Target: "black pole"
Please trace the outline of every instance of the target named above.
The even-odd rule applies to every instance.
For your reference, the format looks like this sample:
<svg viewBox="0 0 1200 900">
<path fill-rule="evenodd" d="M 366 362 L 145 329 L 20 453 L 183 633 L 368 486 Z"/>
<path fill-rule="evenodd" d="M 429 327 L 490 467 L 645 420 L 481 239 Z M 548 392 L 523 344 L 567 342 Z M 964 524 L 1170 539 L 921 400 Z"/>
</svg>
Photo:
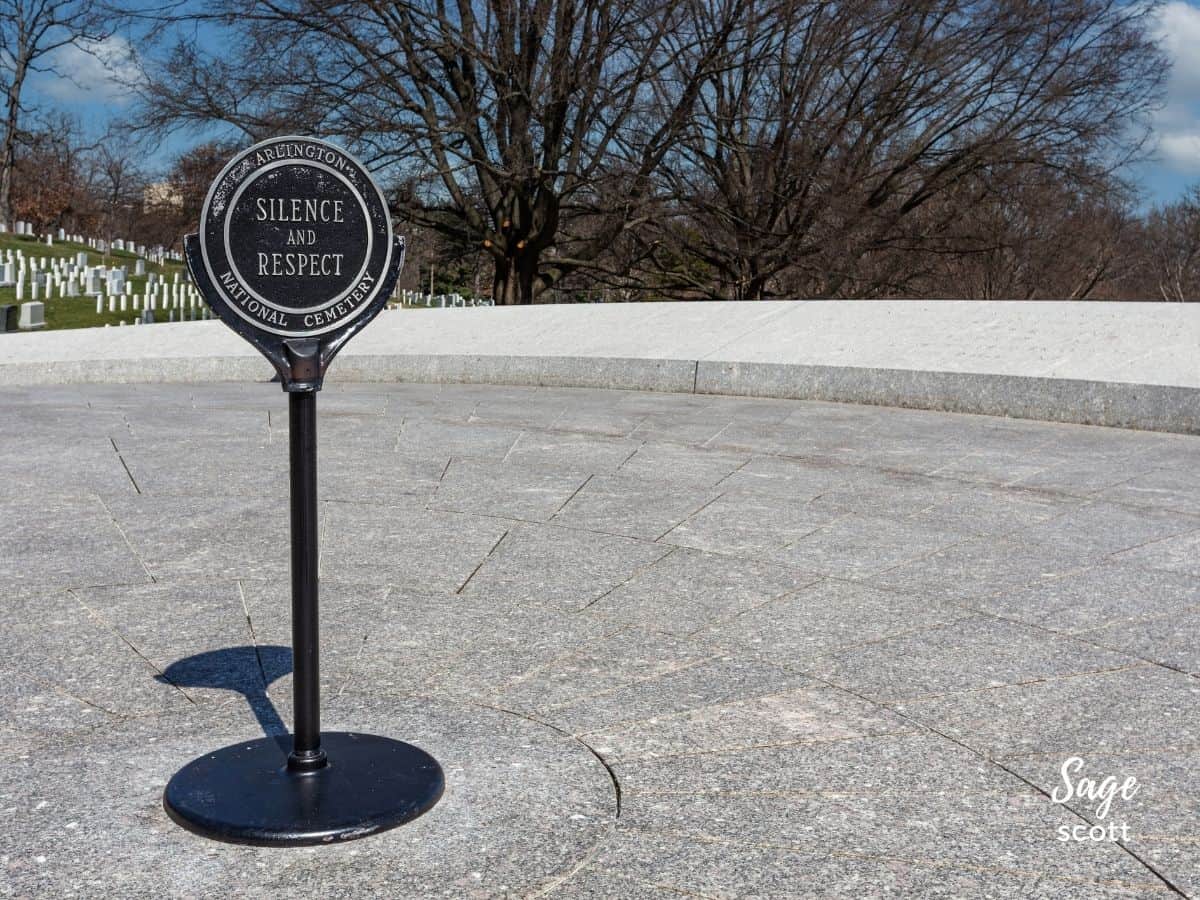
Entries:
<svg viewBox="0 0 1200 900">
<path fill-rule="evenodd" d="M 368 733 L 336 731 L 321 733 L 318 652 L 318 554 L 315 390 L 289 391 L 291 506 L 294 723 L 291 751 L 281 772 L 279 738 L 273 735 L 224 747 L 193 760 L 170 779 L 162 797 L 166 812 L 178 824 L 201 835 L 230 842 L 266 846 L 314 845 L 363 837 L 407 822 L 431 808 L 443 794 L 445 776 L 436 760 L 417 746 Z M 336 764 L 328 764 L 326 749 Z"/>
<path fill-rule="evenodd" d="M 291 497 L 291 542 L 294 717 L 293 748 L 288 760 L 288 768 L 293 771 L 305 772 L 320 769 L 326 764 L 325 752 L 321 749 L 320 724 L 318 616 L 318 550 L 316 391 L 289 392 L 289 429 Z"/>
</svg>

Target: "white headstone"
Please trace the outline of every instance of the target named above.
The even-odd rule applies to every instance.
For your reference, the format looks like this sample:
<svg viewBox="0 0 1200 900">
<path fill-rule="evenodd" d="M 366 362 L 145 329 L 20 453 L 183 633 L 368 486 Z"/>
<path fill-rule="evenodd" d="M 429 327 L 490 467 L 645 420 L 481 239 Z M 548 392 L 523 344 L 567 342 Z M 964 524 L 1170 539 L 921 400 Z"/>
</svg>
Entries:
<svg viewBox="0 0 1200 900">
<path fill-rule="evenodd" d="M 45 327 L 44 314 L 44 305 L 39 302 L 27 302 L 21 304 L 18 326 L 21 330 L 36 330 Z"/>
</svg>

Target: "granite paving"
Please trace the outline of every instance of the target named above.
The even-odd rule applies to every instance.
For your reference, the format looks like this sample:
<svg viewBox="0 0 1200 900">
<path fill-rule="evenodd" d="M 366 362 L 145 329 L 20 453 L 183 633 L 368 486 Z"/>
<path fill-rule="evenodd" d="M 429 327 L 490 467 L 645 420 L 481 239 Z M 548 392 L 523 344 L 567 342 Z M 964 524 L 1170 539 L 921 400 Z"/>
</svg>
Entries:
<svg viewBox="0 0 1200 900">
<path fill-rule="evenodd" d="M 286 743 L 291 714 L 286 396 L 272 384 L 61 386 L 0 391 L 0 812 L 0 897 L 104 897 L 1083 898 L 1200 896 L 1200 437 L 830 403 L 577 389 L 332 383 L 319 395 L 323 726 L 402 738 L 434 754 L 446 771 L 446 796 L 416 822 L 363 840 L 299 850 L 215 844 L 177 828 L 160 806 L 168 777 L 201 753 L 264 734 Z"/>
</svg>

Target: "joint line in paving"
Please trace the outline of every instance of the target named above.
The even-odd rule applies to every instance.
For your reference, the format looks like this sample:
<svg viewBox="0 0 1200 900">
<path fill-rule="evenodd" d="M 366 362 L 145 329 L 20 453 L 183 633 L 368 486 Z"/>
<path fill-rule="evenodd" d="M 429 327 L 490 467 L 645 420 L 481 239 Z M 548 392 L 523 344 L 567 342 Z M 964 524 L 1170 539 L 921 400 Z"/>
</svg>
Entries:
<svg viewBox="0 0 1200 900">
<path fill-rule="evenodd" d="M 511 531 L 505 530 L 488 552 L 479 562 L 459 587 L 455 590 L 454 594 L 461 595 L 476 574 L 493 555 Z"/>
</svg>

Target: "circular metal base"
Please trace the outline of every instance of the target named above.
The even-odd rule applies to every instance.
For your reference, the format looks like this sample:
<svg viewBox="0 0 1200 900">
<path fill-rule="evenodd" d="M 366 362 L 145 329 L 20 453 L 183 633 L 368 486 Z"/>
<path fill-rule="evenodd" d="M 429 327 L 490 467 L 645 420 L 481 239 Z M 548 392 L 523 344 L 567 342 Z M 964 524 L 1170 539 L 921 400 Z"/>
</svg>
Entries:
<svg viewBox="0 0 1200 900">
<path fill-rule="evenodd" d="M 445 785 L 441 767 L 428 753 L 410 744 L 374 735 L 334 732 L 320 735 L 329 764 L 312 772 L 294 772 L 287 767 L 290 738 L 262 738 L 222 748 L 192 761 L 174 775 L 164 790 L 164 809 L 177 824 L 197 834 L 221 841 L 262 846 L 291 846 L 323 844 L 364 837 L 403 824 L 428 811 L 441 797 Z"/>
</svg>

